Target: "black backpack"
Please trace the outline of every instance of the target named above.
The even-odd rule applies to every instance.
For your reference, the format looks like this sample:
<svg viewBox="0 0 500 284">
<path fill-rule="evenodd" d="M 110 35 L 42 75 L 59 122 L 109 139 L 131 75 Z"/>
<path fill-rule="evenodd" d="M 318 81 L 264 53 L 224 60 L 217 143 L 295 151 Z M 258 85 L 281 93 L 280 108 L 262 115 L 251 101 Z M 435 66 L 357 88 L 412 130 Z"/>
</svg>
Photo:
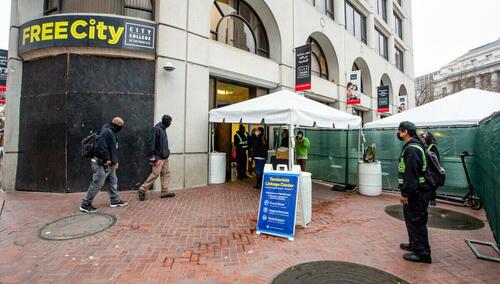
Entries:
<svg viewBox="0 0 500 284">
<path fill-rule="evenodd" d="M 82 139 L 81 143 L 81 147 L 80 149 L 82 158 L 92 158 L 96 156 L 96 145 L 98 136 L 98 132 L 94 132 L 83 139 Z"/>
<path fill-rule="evenodd" d="M 445 185 L 445 175 L 446 171 L 440 164 L 440 162 L 436 154 L 428 149 L 426 149 L 427 169 L 424 176 L 428 185 L 432 187 L 439 187 Z"/>
</svg>

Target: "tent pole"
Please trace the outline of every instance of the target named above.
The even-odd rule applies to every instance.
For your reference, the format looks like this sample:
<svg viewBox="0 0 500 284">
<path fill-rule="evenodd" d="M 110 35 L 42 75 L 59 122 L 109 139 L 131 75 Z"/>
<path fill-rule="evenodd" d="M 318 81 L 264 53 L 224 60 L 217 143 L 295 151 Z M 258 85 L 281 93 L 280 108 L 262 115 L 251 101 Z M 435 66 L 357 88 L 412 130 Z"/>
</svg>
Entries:
<svg viewBox="0 0 500 284">
<path fill-rule="evenodd" d="M 288 140 L 289 138 L 289 169 L 287 170 L 292 171 L 292 169 L 294 158 L 294 147 L 295 141 L 293 137 L 294 137 L 294 128 L 293 119 L 290 124 L 290 128 L 289 135 Z"/>
</svg>

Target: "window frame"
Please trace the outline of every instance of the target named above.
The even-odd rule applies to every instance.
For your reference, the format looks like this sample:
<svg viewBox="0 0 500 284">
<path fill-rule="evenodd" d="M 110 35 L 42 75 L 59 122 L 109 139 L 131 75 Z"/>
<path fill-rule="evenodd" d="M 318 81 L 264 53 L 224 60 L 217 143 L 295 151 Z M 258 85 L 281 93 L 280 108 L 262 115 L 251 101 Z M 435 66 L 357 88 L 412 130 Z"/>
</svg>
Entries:
<svg viewBox="0 0 500 284">
<path fill-rule="evenodd" d="M 395 17 L 394 24 L 394 31 L 397 36 L 401 39 L 403 39 L 403 19 L 401 19 L 395 12 L 394 15 L 394 19 Z"/>
<path fill-rule="evenodd" d="M 334 0 L 325 0 L 325 14 L 331 18 L 331 19 L 335 20 L 334 13 Z M 329 9 L 329 3 L 331 3 L 331 9 Z"/>
<path fill-rule="evenodd" d="M 345 1 L 344 10 L 345 8 L 345 15 L 347 15 L 347 6 L 349 6 L 353 11 L 352 17 L 353 21 L 352 23 L 353 28 L 353 32 L 352 35 L 358 39 L 358 35 L 356 29 L 356 14 L 358 14 L 360 18 L 360 24 L 361 32 L 360 30 L 359 40 L 364 43 L 367 44 L 367 39 L 366 20 L 366 16 L 362 13 L 348 1 Z M 350 32 L 347 27 L 347 16 L 345 16 L 345 28 L 350 34 Z"/>
<path fill-rule="evenodd" d="M 310 37 L 309 37 L 306 42 L 306 43 L 317 46 L 320 52 L 320 54 L 319 55 L 314 52 L 313 48 L 311 48 L 311 55 L 317 60 L 319 68 L 319 77 L 321 78 L 329 81 L 329 77 L 328 62 L 327 58 L 321 46 L 314 38 Z M 321 63 L 321 58 L 324 58 L 325 64 L 325 70 L 322 70 Z M 312 68 L 311 71 L 312 73 Z"/>
<path fill-rule="evenodd" d="M 141 6 L 132 5 L 128 5 L 124 2 L 126 1 L 121 1 L 122 3 L 122 12 L 121 14 L 117 14 L 115 15 L 124 16 L 131 17 L 133 18 L 147 20 L 151 21 L 155 21 L 156 17 L 155 12 L 155 2 L 154 0 L 150 0 L 151 5 L 151 9 L 145 8 L 139 7 Z M 44 10 L 43 12 L 44 16 L 55 14 L 61 14 L 62 10 L 61 8 L 63 5 L 63 1 L 65 0 L 57 0 L 55 5 L 53 7 L 49 7 L 49 4 L 50 0 L 44 0 Z M 127 10 L 136 10 L 151 13 L 151 18 L 148 19 L 139 17 L 129 16 L 126 13 Z M 110 15 L 114 15 L 116 14 L 108 14 Z"/>
<path fill-rule="evenodd" d="M 376 10 L 378 15 L 387 23 L 388 19 L 387 10 L 387 0 L 375 0 L 376 4 Z M 379 6 L 381 5 L 382 7 Z"/>
<path fill-rule="evenodd" d="M 388 37 L 385 36 L 379 29 L 375 28 L 375 34 L 377 38 L 377 48 L 378 54 L 387 60 L 389 59 L 388 50 Z M 382 48 L 383 50 L 383 55 L 381 52 Z M 382 44 L 381 42 L 382 40 Z"/>
<path fill-rule="evenodd" d="M 400 47 L 395 46 L 395 60 L 396 66 L 400 71 L 404 73 L 404 51 L 399 48 Z M 399 61 L 398 58 L 398 52 L 399 54 Z"/>
<path fill-rule="evenodd" d="M 56 13 L 60 11 L 61 4 L 62 0 L 57 0 L 53 7 L 49 7 L 49 4 L 50 0 L 44 0 L 44 13 L 43 11 L 44 16 L 52 14 L 55 12 L 57 12 Z"/>
</svg>

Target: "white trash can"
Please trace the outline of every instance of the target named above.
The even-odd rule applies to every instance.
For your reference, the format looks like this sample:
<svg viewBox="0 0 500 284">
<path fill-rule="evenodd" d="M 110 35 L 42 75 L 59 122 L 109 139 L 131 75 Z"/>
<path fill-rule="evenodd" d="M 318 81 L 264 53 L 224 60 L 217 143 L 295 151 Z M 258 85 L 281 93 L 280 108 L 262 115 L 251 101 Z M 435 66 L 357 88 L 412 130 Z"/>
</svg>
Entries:
<svg viewBox="0 0 500 284">
<path fill-rule="evenodd" d="M 382 191 L 382 176 L 381 163 L 378 161 L 371 163 L 366 163 L 362 161 L 358 161 L 358 190 L 361 195 L 370 196 L 377 196 L 381 195 Z"/>
<path fill-rule="evenodd" d="M 216 152 L 213 152 L 209 153 L 209 169 L 210 167 L 209 176 L 209 183 L 212 184 L 221 184 L 225 183 L 226 179 L 226 153 Z"/>
<path fill-rule="evenodd" d="M 296 214 L 296 225 L 300 225 L 306 227 L 311 222 L 312 214 L 312 178 L 311 180 L 312 174 L 309 172 L 301 172 L 299 178 L 299 184 L 300 182 L 299 190 Z"/>
</svg>

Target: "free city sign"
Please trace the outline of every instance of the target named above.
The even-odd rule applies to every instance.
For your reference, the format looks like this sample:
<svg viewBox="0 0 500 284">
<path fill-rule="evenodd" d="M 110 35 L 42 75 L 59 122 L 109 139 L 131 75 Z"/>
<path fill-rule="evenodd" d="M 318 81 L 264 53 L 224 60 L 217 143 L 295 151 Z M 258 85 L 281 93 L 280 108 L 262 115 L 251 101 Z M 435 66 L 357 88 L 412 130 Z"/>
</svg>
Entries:
<svg viewBox="0 0 500 284">
<path fill-rule="evenodd" d="M 65 15 L 51 16 L 38 19 L 23 24 L 20 28 L 18 49 L 20 54 L 37 49 L 55 47 L 90 47 L 113 48 L 125 49 L 151 53 L 155 52 L 156 25 L 151 22 L 118 17 L 95 15 L 76 15 Z"/>
</svg>

